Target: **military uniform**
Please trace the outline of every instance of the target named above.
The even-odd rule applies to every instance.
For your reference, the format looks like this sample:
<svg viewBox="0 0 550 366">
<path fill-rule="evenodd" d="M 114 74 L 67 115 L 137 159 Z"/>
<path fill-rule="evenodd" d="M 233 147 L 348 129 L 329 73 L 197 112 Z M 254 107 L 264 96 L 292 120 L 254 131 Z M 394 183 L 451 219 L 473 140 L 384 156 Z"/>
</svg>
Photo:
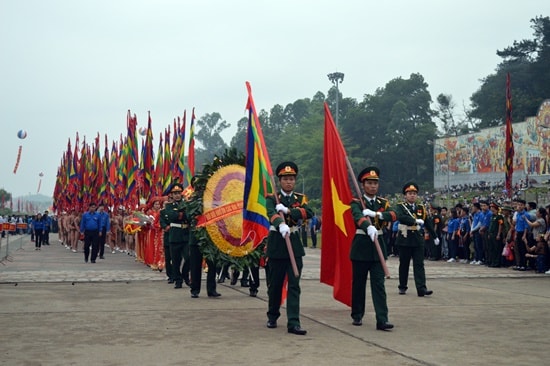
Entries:
<svg viewBox="0 0 550 366">
<path fill-rule="evenodd" d="M 488 235 L 488 252 L 487 263 L 489 267 L 500 267 L 502 252 L 504 245 L 505 232 L 504 221 L 504 217 L 498 213 L 499 206 L 495 203 L 491 203 L 490 206 L 495 208 L 497 213 L 493 214 L 491 217 L 487 235 Z"/>
<path fill-rule="evenodd" d="M 161 218 L 161 227 L 169 226 L 168 239 L 172 265 L 172 271 L 175 284 L 175 288 L 181 288 L 184 280 L 186 284 L 190 284 L 189 279 L 189 237 L 190 233 L 189 224 L 189 219 L 186 214 L 184 201 L 180 199 L 166 205 L 165 208 L 165 213 Z M 181 184 L 177 183 L 172 188 L 171 193 L 183 192 L 183 188 Z M 182 259 L 184 263 L 182 267 Z"/>
<path fill-rule="evenodd" d="M 167 202 L 164 207 L 160 211 L 160 224 L 163 231 L 163 241 L 165 260 L 165 270 L 168 281 L 168 283 L 174 283 L 174 277 L 171 256 L 170 252 L 169 239 L 169 227 L 170 222 L 168 220 L 168 216 L 166 208 L 172 202 Z"/>
<path fill-rule="evenodd" d="M 288 279 L 287 308 L 287 326 L 289 333 L 300 334 L 305 334 L 305 330 L 300 329 L 299 311 L 300 293 L 299 281 L 303 264 L 302 257 L 306 254 L 300 238 L 298 221 L 312 218 L 313 212 L 307 204 L 307 198 L 304 194 L 292 192 L 288 195 L 282 191 L 277 193 L 279 202 L 287 208 L 289 212 L 284 215 L 284 220 L 276 210 L 277 198 L 273 195 L 269 195 L 266 199 L 266 207 L 271 226 L 267 241 L 266 257 L 268 258 L 268 269 L 267 273 L 268 293 L 269 298 L 267 315 L 269 328 L 276 328 L 276 322 L 280 315 L 281 298 L 286 276 Z M 279 231 L 284 224 L 288 225 L 290 232 L 289 236 L 299 274 L 298 278 L 294 275 L 285 239 Z M 276 172 L 279 178 L 286 175 L 297 175 L 297 165 L 291 162 L 286 162 L 279 165 Z"/>
<path fill-rule="evenodd" d="M 190 260 L 191 289 L 190 290 L 192 298 L 197 298 L 199 295 L 201 287 L 202 269 L 203 256 L 196 238 L 192 231 L 191 233 L 189 242 Z M 206 262 L 208 268 L 206 284 L 207 293 L 209 297 L 217 297 L 221 296 L 216 290 L 216 267 L 213 261 L 207 259 Z"/>
<path fill-rule="evenodd" d="M 365 310 L 366 284 L 369 271 L 371 276 L 370 281 L 371 295 L 376 317 L 377 328 L 381 330 L 390 329 L 394 326 L 388 323 L 388 311 L 385 287 L 385 276 L 382 264 L 374 242 L 368 234 L 368 227 L 372 224 L 377 231 L 379 244 L 385 260 L 387 258 L 386 247 L 382 229 L 387 223 L 396 220 L 395 214 L 390 208 L 390 204 L 386 199 L 376 196 L 370 198 L 366 195 L 362 196 L 363 203 L 358 199 L 354 199 L 350 204 L 353 218 L 356 225 L 356 231 L 351 245 L 350 256 L 352 264 L 352 288 L 351 315 L 354 325 L 361 325 Z M 378 180 L 379 170 L 374 167 L 368 167 L 359 174 L 359 179 L 362 183 L 366 179 Z M 374 212 L 374 217 L 369 219 L 363 215 L 363 204 L 365 208 Z"/>
<path fill-rule="evenodd" d="M 418 296 L 432 295 L 433 291 L 427 289 L 426 284 L 424 264 L 424 237 L 421 229 L 422 223 L 427 217 L 426 209 L 423 205 L 412 203 L 404 202 L 397 205 L 394 210 L 397 216 L 399 222 L 396 243 L 399 249 L 399 294 L 405 294 L 407 289 L 409 269 L 411 258 L 413 262 L 413 269 L 415 284 Z M 411 191 L 418 192 L 418 186 L 412 182 L 406 184 L 403 190 L 403 195 Z M 429 234 L 436 235 L 433 232 Z"/>
<path fill-rule="evenodd" d="M 426 229 L 424 233 L 426 239 L 426 243 L 428 247 L 427 253 L 427 257 L 431 260 L 437 260 L 441 259 L 441 249 L 442 225 L 442 220 L 441 216 L 437 212 L 438 208 L 433 206 L 432 205 L 432 210 L 437 211 L 434 213 L 430 212 L 427 218 L 426 223 Z M 439 239 L 436 241 L 435 239 Z"/>
</svg>

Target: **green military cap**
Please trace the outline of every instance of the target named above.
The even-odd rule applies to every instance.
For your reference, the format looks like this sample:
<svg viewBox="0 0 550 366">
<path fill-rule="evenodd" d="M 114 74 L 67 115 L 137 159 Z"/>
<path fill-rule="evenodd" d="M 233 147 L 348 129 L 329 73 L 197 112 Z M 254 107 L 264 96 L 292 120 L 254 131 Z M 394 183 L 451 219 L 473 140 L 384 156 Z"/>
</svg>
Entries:
<svg viewBox="0 0 550 366">
<path fill-rule="evenodd" d="M 283 162 L 278 165 L 276 170 L 276 174 L 278 177 L 292 175 L 296 176 L 298 173 L 298 169 L 297 165 L 293 162 L 287 161 L 288 162 Z"/>
</svg>

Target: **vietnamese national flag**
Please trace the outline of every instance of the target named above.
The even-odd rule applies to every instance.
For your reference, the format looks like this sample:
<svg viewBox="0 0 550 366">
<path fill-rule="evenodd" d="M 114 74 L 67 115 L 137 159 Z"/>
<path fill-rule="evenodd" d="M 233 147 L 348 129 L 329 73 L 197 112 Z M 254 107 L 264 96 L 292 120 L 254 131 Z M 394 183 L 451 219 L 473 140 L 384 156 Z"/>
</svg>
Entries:
<svg viewBox="0 0 550 366">
<path fill-rule="evenodd" d="M 324 104 L 325 115 L 322 200 L 323 204 L 322 216 L 323 228 L 323 244 L 321 254 L 321 265 L 320 278 L 321 282 L 333 286 L 333 295 L 335 299 L 351 307 L 352 266 L 349 257 L 352 240 L 355 234 L 355 224 L 351 213 L 350 204 L 353 198 L 349 185 L 345 150 L 327 104 Z"/>
</svg>

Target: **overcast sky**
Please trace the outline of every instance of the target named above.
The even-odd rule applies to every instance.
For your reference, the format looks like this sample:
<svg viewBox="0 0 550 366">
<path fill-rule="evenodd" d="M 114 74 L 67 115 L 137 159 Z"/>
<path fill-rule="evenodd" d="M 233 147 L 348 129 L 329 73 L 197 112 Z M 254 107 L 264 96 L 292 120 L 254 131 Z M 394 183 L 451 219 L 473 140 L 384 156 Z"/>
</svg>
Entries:
<svg viewBox="0 0 550 366">
<path fill-rule="evenodd" d="M 546 0 L 503 1 L 499 0 L 454 1 L 434 0 L 354 1 L 294 0 L 261 1 L 239 0 L 194 1 L 174 0 L 0 0 L 0 186 L 16 197 L 38 193 L 39 173 L 43 173 L 40 193 L 52 196 L 58 167 L 70 137 L 73 148 L 76 133 L 89 142 L 100 132 L 102 152 L 105 133 L 110 142 L 126 134 L 126 114 L 129 109 L 138 116 L 138 127 L 146 125 L 147 111 L 151 111 L 156 149 L 159 134 L 174 118 L 195 107 L 197 117 L 217 111 L 233 127 L 223 136 L 228 143 L 234 134 L 237 120 L 245 116 L 246 91 L 245 82 L 250 80 L 257 109 L 269 109 L 276 104 L 285 105 L 301 98 L 311 98 L 318 90 L 326 94 L 332 85 L 326 74 L 337 71 L 346 74 L 340 89 L 343 96 L 360 100 L 396 77 L 408 78 L 412 72 L 423 74 L 433 100 L 440 93 L 451 94 L 458 106 L 469 103 L 469 98 L 480 86 L 480 79 L 492 73 L 500 60 L 495 51 L 512 45 L 514 40 L 533 39 L 530 19 L 540 15 L 549 16 L 550 2 Z M 23 151 L 17 173 L 13 173 L 20 144 Z M 23 140 L 17 138 L 17 130 L 26 130 L 29 136 Z"/>
</svg>

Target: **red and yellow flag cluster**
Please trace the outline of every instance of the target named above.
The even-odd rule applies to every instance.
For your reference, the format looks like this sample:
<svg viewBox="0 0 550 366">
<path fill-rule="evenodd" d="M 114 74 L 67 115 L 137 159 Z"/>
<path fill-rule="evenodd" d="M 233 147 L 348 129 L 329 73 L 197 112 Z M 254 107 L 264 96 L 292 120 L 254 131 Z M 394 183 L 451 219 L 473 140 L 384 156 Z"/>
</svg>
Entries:
<svg viewBox="0 0 550 366">
<path fill-rule="evenodd" d="M 120 135 L 119 141 L 112 141 L 110 152 L 107 135 L 106 135 L 102 154 L 101 152 L 99 132 L 91 145 L 84 140 L 81 147 L 79 136 L 77 132 L 74 150 L 69 138 L 67 149 L 64 153 L 58 170 L 54 194 L 54 210 L 59 211 L 74 209 L 78 211 L 84 210 L 92 202 L 101 202 L 110 207 L 125 206 L 132 210 L 136 208 L 142 200 L 148 201 L 155 196 L 162 195 L 174 181 L 184 182 L 184 178 L 194 176 L 194 152 L 193 130 L 190 135 L 188 158 L 193 164 L 185 168 L 185 112 L 182 121 L 178 116 L 173 123 L 173 135 L 169 124 L 165 129 L 164 134 L 160 133 L 156 162 L 153 147 L 152 118 L 148 113 L 147 129 L 140 129 L 140 134 L 144 134 L 141 141 L 141 150 L 138 149 L 137 117 L 128 111 L 126 136 Z"/>
</svg>

